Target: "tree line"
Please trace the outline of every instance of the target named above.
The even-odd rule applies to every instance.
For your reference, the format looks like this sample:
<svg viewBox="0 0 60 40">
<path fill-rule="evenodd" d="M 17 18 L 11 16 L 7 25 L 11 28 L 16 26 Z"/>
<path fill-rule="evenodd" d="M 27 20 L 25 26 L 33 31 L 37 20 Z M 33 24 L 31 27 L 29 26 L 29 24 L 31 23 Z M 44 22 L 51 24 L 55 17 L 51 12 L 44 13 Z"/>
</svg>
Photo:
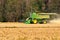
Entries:
<svg viewBox="0 0 60 40">
<path fill-rule="evenodd" d="M 55 1 L 57 0 L 0 0 L 0 22 L 17 22 L 22 19 L 23 19 L 23 20 L 27 18 L 31 12 L 38 12 L 36 11 L 41 12 L 56 12 L 60 13 L 60 4 L 59 6 L 60 2 L 59 0 Z"/>
</svg>

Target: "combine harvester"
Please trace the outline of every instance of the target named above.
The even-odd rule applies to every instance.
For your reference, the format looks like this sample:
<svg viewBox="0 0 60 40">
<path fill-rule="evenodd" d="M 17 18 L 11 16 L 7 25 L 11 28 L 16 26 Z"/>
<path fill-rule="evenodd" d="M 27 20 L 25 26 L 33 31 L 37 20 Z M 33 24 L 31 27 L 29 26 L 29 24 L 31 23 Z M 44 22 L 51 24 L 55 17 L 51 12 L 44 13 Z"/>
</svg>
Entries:
<svg viewBox="0 0 60 40">
<path fill-rule="evenodd" d="M 49 23 L 49 21 L 57 17 L 55 16 L 58 14 L 54 13 L 33 13 L 26 19 L 25 23 L 28 24 L 35 24 L 39 23 L 40 24 L 44 24 Z"/>
</svg>

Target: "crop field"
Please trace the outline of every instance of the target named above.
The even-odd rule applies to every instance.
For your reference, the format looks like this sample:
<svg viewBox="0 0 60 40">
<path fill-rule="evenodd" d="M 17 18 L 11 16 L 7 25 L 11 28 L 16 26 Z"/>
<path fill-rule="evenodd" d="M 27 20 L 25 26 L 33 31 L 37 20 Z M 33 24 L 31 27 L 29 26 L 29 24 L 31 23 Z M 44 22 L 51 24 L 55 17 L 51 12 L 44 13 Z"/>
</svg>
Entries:
<svg viewBox="0 0 60 40">
<path fill-rule="evenodd" d="M 40 24 L 27 24 L 15 22 L 6 22 L 4 23 L 0 23 L 0 40 L 60 40 L 60 23 L 54 23 Z"/>
<path fill-rule="evenodd" d="M 60 40 L 60 28 L 0 28 L 0 40 Z"/>
</svg>

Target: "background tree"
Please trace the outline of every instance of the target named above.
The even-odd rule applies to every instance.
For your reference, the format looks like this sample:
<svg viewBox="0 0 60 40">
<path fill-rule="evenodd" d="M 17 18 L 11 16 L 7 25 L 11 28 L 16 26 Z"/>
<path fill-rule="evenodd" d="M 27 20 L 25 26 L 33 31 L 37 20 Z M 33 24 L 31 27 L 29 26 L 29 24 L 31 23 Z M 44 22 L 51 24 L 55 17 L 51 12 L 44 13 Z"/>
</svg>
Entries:
<svg viewBox="0 0 60 40">
<path fill-rule="evenodd" d="M 4 12 L 4 0 L 0 0 L 0 22 L 4 20 L 3 18 L 4 14 L 3 16 Z"/>
<path fill-rule="evenodd" d="M 50 12 L 55 12 L 60 14 L 60 0 L 55 1 L 57 0 L 0 0 L 0 21 L 4 21 L 13 22 L 17 22 L 17 21 L 26 19 L 30 14 L 32 12 L 38 12 L 36 11 L 41 12 L 48 12 L 52 13 Z"/>
</svg>

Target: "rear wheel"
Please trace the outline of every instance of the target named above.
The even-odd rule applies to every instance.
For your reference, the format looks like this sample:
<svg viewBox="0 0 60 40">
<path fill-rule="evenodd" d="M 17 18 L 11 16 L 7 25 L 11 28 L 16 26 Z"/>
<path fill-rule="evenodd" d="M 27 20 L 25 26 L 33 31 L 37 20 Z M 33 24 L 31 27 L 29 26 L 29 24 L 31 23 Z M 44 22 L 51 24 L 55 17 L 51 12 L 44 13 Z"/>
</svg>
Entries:
<svg viewBox="0 0 60 40">
<path fill-rule="evenodd" d="M 45 20 L 43 20 L 38 23 L 42 24 L 46 24 L 48 22 Z"/>
<path fill-rule="evenodd" d="M 46 24 L 47 22 L 48 21 L 43 21 L 43 24 Z"/>
</svg>

